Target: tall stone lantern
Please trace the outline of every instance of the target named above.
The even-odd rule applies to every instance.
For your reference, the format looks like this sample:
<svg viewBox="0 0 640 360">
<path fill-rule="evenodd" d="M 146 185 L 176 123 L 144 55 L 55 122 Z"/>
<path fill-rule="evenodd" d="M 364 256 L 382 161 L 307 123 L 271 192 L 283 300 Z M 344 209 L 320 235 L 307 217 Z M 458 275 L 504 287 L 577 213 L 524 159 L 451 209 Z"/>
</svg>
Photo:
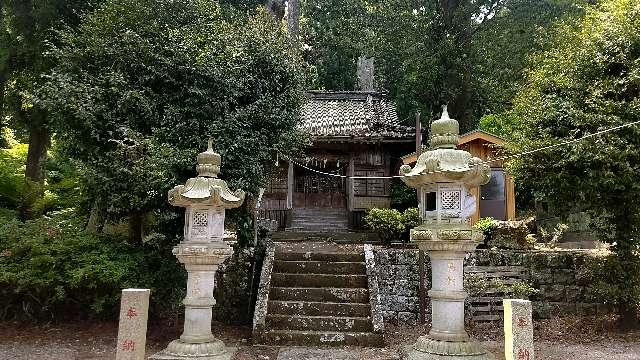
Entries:
<svg viewBox="0 0 640 360">
<path fill-rule="evenodd" d="M 476 207 L 476 200 L 470 189 L 487 183 L 490 178 L 490 168 L 478 158 L 472 156 L 469 152 L 457 149 L 459 134 L 459 125 L 457 121 L 450 118 L 445 105 L 441 118 L 431 124 L 430 150 L 420 155 L 414 168 L 404 165 L 400 170 L 401 179 L 410 186 L 419 190 L 422 224 L 411 230 L 410 236 L 420 249 L 428 253 L 432 267 L 432 288 L 429 292 L 432 308 L 432 326 L 428 335 L 421 336 L 414 345 L 406 350 L 404 359 L 416 360 L 437 359 L 461 359 L 470 360 L 493 359 L 494 357 L 475 342 L 471 341 L 464 327 L 464 302 L 467 295 L 463 288 L 463 265 L 465 254 L 474 250 L 483 239 L 482 233 L 472 228 L 469 220 Z"/>
<path fill-rule="evenodd" d="M 180 338 L 171 342 L 165 350 L 151 357 L 155 359 L 176 360 L 180 359 L 203 360 L 216 360 L 231 359 L 235 350 L 226 347 L 224 343 L 213 336 L 211 331 L 212 307 L 215 303 L 213 295 L 215 275 L 219 265 L 234 252 L 223 240 L 224 230 L 225 209 L 240 207 L 244 199 L 245 193 L 239 189 L 232 193 L 225 182 L 218 178 L 222 157 L 212 149 L 212 141 L 209 139 L 208 150 L 198 155 L 196 169 L 199 176 L 187 180 L 186 184 L 174 187 L 168 194 L 169 204 L 185 208 L 184 240 L 173 249 L 173 253 L 185 267 L 188 273 L 187 286 L 187 294 L 183 302 L 185 309 L 184 331 Z"/>
</svg>

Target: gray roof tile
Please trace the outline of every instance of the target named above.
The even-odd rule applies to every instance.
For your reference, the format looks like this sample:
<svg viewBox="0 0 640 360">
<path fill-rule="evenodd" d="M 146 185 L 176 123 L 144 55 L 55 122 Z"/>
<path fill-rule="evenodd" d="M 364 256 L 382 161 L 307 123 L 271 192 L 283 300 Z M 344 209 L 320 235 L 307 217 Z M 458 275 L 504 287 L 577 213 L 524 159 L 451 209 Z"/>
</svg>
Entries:
<svg viewBox="0 0 640 360">
<path fill-rule="evenodd" d="M 302 110 L 302 128 L 310 132 L 312 136 L 323 137 L 341 137 L 345 136 L 362 137 L 408 138 L 415 136 L 414 128 L 400 125 L 394 103 L 378 92 L 340 92 L 308 91 Z"/>
</svg>

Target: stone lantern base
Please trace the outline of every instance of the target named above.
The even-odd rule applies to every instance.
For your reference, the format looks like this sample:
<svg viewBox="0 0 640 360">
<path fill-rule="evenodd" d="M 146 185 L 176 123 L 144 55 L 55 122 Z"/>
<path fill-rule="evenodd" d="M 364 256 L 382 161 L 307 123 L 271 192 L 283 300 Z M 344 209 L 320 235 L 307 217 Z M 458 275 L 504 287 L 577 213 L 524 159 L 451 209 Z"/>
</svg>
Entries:
<svg viewBox="0 0 640 360">
<path fill-rule="evenodd" d="M 172 341 L 165 350 L 152 356 L 151 359 L 162 360 L 231 360 L 236 352 L 237 348 L 233 347 L 226 347 L 222 341 L 216 339 L 216 342 L 211 342 L 199 344 L 187 343 L 177 340 Z"/>
<path fill-rule="evenodd" d="M 419 337 L 415 344 L 404 349 L 403 360 L 492 360 L 496 358 L 476 342 L 470 340 L 464 328 L 464 302 L 467 296 L 463 286 L 464 270 L 464 259 L 467 252 L 473 251 L 482 239 L 483 234 L 466 223 L 432 224 L 420 225 L 411 231 L 411 240 L 417 244 L 420 249 L 428 253 L 432 267 L 432 288 L 429 292 L 432 305 L 432 327 L 428 335 Z"/>
<path fill-rule="evenodd" d="M 204 243 L 184 242 L 178 245 L 173 249 L 173 253 L 185 267 L 188 273 L 187 286 L 187 295 L 183 302 L 185 306 L 185 318 L 184 331 L 180 338 L 169 343 L 166 349 L 152 356 L 151 359 L 162 360 L 231 360 L 237 349 L 233 347 L 228 347 L 220 340 L 215 338 L 211 331 L 212 307 L 215 303 L 213 292 L 216 272 L 220 264 L 233 253 L 232 249 L 221 241 L 220 242 Z"/>
<path fill-rule="evenodd" d="M 457 342 L 451 342 L 432 339 L 427 335 L 419 337 L 415 345 L 408 346 L 403 350 L 402 359 L 407 360 L 494 360 L 495 358 L 492 354 L 486 351 L 481 345 L 476 342 L 469 341 Z"/>
</svg>

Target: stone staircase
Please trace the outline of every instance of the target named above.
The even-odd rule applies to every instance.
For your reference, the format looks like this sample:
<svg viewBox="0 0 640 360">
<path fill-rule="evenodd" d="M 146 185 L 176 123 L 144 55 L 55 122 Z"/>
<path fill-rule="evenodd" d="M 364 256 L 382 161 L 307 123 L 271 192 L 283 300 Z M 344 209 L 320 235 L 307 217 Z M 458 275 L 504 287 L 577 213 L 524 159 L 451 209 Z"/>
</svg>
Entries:
<svg viewBox="0 0 640 360">
<path fill-rule="evenodd" d="M 264 317 L 259 327 L 254 329 L 254 343 L 285 346 L 290 345 L 316 346 L 321 345 L 339 346 L 344 345 L 367 346 L 385 346 L 380 324 L 374 332 L 374 325 L 365 258 L 362 247 L 355 251 L 339 251 L 328 249 L 326 244 L 312 243 L 294 244 L 278 245 L 273 256 L 271 273 Z"/>
<path fill-rule="evenodd" d="M 348 232 L 348 224 L 347 213 L 345 209 L 327 208 L 295 208 L 292 213 L 292 218 L 291 227 L 286 230 L 290 231 L 317 232 Z"/>
</svg>

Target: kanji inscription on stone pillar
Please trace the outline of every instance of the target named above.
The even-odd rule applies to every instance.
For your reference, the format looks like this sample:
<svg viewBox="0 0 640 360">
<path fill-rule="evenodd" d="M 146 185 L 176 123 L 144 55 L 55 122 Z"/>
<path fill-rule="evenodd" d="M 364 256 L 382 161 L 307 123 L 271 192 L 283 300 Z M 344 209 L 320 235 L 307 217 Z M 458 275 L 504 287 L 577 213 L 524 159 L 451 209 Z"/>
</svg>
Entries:
<svg viewBox="0 0 640 360">
<path fill-rule="evenodd" d="M 116 355 L 116 360 L 145 360 L 146 337 L 150 289 L 123 289 L 122 292 Z"/>
<path fill-rule="evenodd" d="M 532 305 L 530 301 L 517 299 L 503 299 L 504 315 L 505 347 L 505 360 L 534 360 L 533 334 L 532 313 Z"/>
</svg>

